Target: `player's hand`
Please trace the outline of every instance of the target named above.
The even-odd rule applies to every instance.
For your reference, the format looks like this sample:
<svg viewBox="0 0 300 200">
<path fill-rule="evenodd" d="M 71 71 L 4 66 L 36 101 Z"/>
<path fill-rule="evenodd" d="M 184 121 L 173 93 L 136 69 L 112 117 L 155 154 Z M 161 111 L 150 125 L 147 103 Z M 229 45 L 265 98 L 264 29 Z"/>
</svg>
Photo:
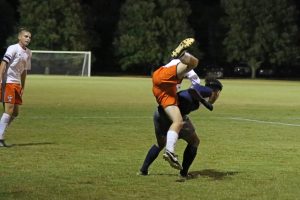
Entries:
<svg viewBox="0 0 300 200">
<path fill-rule="evenodd" d="M 20 95 L 23 96 L 24 90 L 24 88 L 22 88 L 20 92 Z"/>
</svg>

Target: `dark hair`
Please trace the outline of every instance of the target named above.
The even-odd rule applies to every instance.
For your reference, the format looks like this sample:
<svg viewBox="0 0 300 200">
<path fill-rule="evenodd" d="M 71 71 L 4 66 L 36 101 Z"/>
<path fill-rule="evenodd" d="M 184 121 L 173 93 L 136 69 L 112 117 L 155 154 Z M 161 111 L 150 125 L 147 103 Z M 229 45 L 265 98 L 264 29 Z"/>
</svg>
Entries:
<svg viewBox="0 0 300 200">
<path fill-rule="evenodd" d="M 214 78 L 207 78 L 205 81 L 205 86 L 209 87 L 210 88 L 215 91 L 216 90 L 220 90 L 220 92 L 223 88 L 223 87 L 222 83 L 218 80 Z"/>
</svg>

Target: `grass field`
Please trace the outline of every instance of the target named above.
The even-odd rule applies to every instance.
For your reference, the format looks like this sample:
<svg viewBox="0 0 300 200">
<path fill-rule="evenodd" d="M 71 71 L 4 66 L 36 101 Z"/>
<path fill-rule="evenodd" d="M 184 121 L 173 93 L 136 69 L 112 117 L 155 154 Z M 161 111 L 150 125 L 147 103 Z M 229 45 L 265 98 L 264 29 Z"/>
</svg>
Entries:
<svg viewBox="0 0 300 200">
<path fill-rule="evenodd" d="M 43 200 L 92 199 L 107 200 L 124 199 L 151 200 L 162 199 L 183 200 L 187 199 L 232 200 L 248 199 L 255 200 L 291 200 L 300 199 L 300 81 L 234 80 L 223 80 L 224 88 L 213 112 L 202 109 L 191 114 L 191 118 L 201 139 L 200 149 L 190 171 L 201 176 L 184 182 L 178 182 L 178 172 L 170 167 L 160 156 L 152 165 L 149 176 L 143 177 L 136 175 L 150 146 L 155 142 L 152 121 L 152 116 L 156 103 L 151 91 L 151 78 L 105 77 L 94 77 L 90 78 L 71 77 L 29 76 L 19 118 L 9 128 L 7 134 L 7 143 L 14 144 L 13 148 L 0 148 L 0 200 L 21 199 L 32 200 L 39 199 Z M 176 150 L 181 159 L 186 144 L 179 139 Z"/>
</svg>

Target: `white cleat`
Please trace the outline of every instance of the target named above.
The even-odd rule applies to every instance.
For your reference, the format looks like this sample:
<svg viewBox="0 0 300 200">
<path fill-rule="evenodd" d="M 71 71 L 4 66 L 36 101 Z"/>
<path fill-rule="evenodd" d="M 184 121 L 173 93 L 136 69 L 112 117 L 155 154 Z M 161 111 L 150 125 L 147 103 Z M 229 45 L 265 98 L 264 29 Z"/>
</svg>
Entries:
<svg viewBox="0 0 300 200">
<path fill-rule="evenodd" d="M 176 169 L 181 170 L 183 169 L 178 160 L 177 155 L 176 155 L 173 153 L 167 150 L 166 151 L 163 155 L 163 158 L 167 161 L 169 162 L 170 166 Z"/>
</svg>

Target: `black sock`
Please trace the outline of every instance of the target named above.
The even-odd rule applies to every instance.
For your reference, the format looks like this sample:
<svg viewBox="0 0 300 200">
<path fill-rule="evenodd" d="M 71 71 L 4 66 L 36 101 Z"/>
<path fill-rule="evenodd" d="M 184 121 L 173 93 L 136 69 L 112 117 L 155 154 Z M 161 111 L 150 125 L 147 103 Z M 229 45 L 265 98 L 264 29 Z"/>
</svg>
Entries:
<svg viewBox="0 0 300 200">
<path fill-rule="evenodd" d="M 183 169 L 180 172 L 181 175 L 183 176 L 187 176 L 187 175 L 189 168 L 191 165 L 196 156 L 197 152 L 197 150 L 198 148 L 191 145 L 187 145 L 187 146 L 184 152 L 182 165 Z"/>
<path fill-rule="evenodd" d="M 151 164 L 158 156 L 161 150 L 158 146 L 154 145 L 149 149 L 149 150 L 144 161 L 143 165 L 140 170 L 142 172 L 148 172 L 148 169 Z"/>
</svg>

